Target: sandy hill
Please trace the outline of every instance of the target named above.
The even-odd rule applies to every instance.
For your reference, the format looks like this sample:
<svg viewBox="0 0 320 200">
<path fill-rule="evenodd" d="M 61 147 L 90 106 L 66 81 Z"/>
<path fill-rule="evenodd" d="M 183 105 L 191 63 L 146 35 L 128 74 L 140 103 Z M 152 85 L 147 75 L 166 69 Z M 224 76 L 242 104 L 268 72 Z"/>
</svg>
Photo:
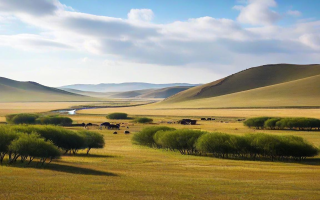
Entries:
<svg viewBox="0 0 320 200">
<path fill-rule="evenodd" d="M 163 103 L 171 103 L 187 101 L 206 98 L 215 97 L 236 93 L 250 90 L 274 85 L 311 77 L 316 75 L 320 75 L 320 65 L 303 65 L 281 64 L 276 64 L 274 65 L 266 65 L 258 67 L 251 68 L 237 73 L 213 82 L 186 90 L 170 97 L 166 99 Z"/>
<path fill-rule="evenodd" d="M 0 101 L 4 102 L 9 102 L 32 101 L 92 101 L 97 99 L 65 91 L 58 89 L 45 86 L 39 84 L 34 82 L 22 82 L 0 77 Z"/>
</svg>

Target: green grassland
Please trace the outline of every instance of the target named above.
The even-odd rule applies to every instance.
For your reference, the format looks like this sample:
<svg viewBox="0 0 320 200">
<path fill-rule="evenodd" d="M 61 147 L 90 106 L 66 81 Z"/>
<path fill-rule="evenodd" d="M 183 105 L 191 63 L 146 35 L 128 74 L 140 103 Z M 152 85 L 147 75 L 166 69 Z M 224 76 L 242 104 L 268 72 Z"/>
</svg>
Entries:
<svg viewBox="0 0 320 200">
<path fill-rule="evenodd" d="M 98 131 L 104 135 L 106 143 L 105 149 L 93 149 L 88 157 L 84 151 L 75 156 L 69 155 L 54 161 L 50 164 L 43 167 L 36 166 L 36 161 L 29 166 L 18 163 L 12 166 L 0 166 L 0 199 L 132 199 L 318 199 L 320 194 L 320 156 L 301 163 L 219 159 L 215 158 L 186 155 L 180 155 L 180 153 L 138 146 L 131 144 L 131 138 L 134 133 L 149 125 L 141 124 L 131 125 L 131 120 L 108 120 L 112 122 L 129 122 L 131 134 L 127 135 L 123 133 L 124 129 L 120 130 L 117 135 L 111 134 L 115 131 L 107 130 L 99 130 L 93 127 L 89 129 Z M 255 130 L 247 128 L 240 122 L 236 122 L 237 118 L 225 117 L 215 121 L 199 121 L 199 125 L 192 126 L 168 125 L 177 128 L 191 128 L 212 131 L 219 131 L 237 135 L 261 132 L 283 135 L 296 135 L 304 138 L 315 145 L 320 147 L 320 132 Z M 83 114 L 71 116 L 76 123 L 84 122 L 100 123 L 106 120 L 104 115 L 96 115 Z M 157 123 L 181 119 L 178 112 L 175 117 L 157 116 L 149 116 Z"/>
</svg>

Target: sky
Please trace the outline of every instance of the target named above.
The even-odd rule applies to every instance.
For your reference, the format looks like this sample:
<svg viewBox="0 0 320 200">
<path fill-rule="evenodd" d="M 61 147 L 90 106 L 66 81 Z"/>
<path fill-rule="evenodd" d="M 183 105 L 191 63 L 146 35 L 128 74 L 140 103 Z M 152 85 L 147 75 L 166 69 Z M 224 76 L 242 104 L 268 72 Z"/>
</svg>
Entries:
<svg viewBox="0 0 320 200">
<path fill-rule="evenodd" d="M 88 84 L 134 82 L 165 83 L 207 83 L 248 68 L 268 64 L 282 63 L 303 64 L 311 64 L 320 63 L 320 14 L 317 10 L 320 6 L 319 0 L 200 0 L 123 0 L 119 1 L 107 0 L 0 0 L 0 76 L 21 81 L 34 81 L 52 87 L 74 84 Z"/>
</svg>

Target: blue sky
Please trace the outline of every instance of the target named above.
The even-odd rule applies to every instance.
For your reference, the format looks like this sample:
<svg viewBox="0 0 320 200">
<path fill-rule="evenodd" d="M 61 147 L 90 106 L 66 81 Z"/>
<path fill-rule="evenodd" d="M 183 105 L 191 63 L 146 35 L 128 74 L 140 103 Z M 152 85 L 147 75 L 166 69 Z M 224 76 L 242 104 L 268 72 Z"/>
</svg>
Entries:
<svg viewBox="0 0 320 200">
<path fill-rule="evenodd" d="M 165 0 L 158 1 L 134 0 L 113 1 L 109 0 L 9 0 L 0 0 L 0 60 L 1 76 L 23 81 L 31 80 L 50 86 L 58 86 L 76 83 L 98 83 L 141 82 L 164 83 L 175 82 L 206 83 L 247 68 L 270 63 L 294 63 L 299 64 L 320 63 L 320 15 L 317 9 L 320 7 L 320 1 L 314 0 L 297 1 L 287 0 Z"/>
</svg>

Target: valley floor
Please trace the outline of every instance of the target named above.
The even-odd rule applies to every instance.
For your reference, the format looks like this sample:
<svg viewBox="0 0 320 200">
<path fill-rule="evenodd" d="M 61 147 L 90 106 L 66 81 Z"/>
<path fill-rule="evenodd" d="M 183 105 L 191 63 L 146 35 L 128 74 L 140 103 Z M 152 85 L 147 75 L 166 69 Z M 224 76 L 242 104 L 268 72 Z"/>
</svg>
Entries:
<svg viewBox="0 0 320 200">
<path fill-rule="evenodd" d="M 177 152 L 171 152 L 132 145 L 131 138 L 134 133 L 149 125 L 135 125 L 130 127 L 131 134 L 125 135 L 121 129 L 116 136 L 109 130 L 98 130 L 94 128 L 89 129 L 98 131 L 105 136 L 106 148 L 99 150 L 92 149 L 88 157 L 84 151 L 74 156 L 69 155 L 42 167 L 36 166 L 36 161 L 30 166 L 18 163 L 12 166 L 0 165 L 0 199 L 138 199 L 320 199 L 320 156 L 301 163 L 258 161 L 232 160 L 186 155 L 181 155 Z M 317 146 L 320 146 L 320 132 L 294 131 L 265 131 L 249 129 L 236 120 L 242 117 L 267 115 L 268 116 L 304 116 L 320 118 L 320 109 L 265 109 L 261 110 L 249 109 L 206 109 L 156 110 L 134 107 L 135 108 L 101 109 L 80 111 L 78 115 L 71 116 L 76 123 L 86 122 L 99 123 L 106 121 L 105 114 L 116 111 L 127 112 L 133 117 L 137 115 L 151 116 L 155 123 L 176 120 L 186 116 L 197 118 L 201 116 L 216 116 L 218 121 L 199 121 L 199 125 L 191 127 L 173 124 L 168 126 L 179 128 L 192 128 L 211 131 L 217 131 L 240 135 L 248 133 L 266 132 L 271 134 L 292 135 L 300 136 Z M 45 103 L 38 107 L 33 104 L 16 104 L 11 107 L 0 107 L 0 116 L 10 113 L 12 108 L 16 107 L 19 112 L 42 112 L 54 109 L 65 108 L 72 105 L 51 103 L 51 107 L 45 108 Z M 131 122 L 129 121 L 118 121 L 114 122 Z M 5 120 L 0 118 L 0 122 Z"/>
</svg>

